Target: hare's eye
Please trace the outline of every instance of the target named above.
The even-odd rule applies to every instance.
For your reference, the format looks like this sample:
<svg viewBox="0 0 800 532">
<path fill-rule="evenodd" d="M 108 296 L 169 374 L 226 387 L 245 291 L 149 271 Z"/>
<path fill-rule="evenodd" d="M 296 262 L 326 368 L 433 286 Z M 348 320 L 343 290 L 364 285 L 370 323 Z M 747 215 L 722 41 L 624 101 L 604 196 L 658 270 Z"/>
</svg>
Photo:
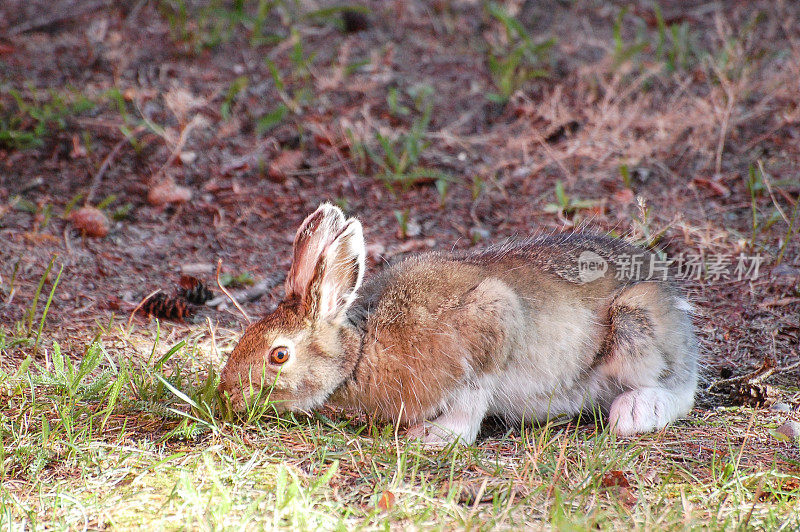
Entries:
<svg viewBox="0 0 800 532">
<path fill-rule="evenodd" d="M 281 365 L 287 362 L 289 358 L 289 349 L 284 346 L 280 346 L 272 349 L 270 353 L 270 363 L 276 365 Z"/>
</svg>

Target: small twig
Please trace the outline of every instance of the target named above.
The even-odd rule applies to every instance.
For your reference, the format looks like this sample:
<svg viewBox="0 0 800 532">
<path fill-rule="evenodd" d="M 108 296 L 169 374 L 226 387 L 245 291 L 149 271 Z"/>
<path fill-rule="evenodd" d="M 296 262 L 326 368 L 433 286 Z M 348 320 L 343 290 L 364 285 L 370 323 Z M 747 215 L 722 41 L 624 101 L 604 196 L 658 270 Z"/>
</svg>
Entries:
<svg viewBox="0 0 800 532">
<path fill-rule="evenodd" d="M 212 353 L 215 358 L 215 360 L 219 358 L 219 354 L 216 345 L 215 330 L 212 324 L 210 317 L 206 317 L 207 324 L 211 339 L 211 343 Z"/>
<path fill-rule="evenodd" d="M 734 469 L 735 471 L 739 471 L 740 462 L 749 439 L 751 435 L 751 431 L 756 415 L 757 411 L 753 409 L 753 411 L 744 434 L 743 442 L 738 455 Z"/>
<path fill-rule="evenodd" d="M 44 179 L 40 177 L 35 178 L 29 181 L 21 188 L 17 192 L 17 194 L 21 195 L 37 187 L 38 187 L 44 183 Z"/>
<path fill-rule="evenodd" d="M 730 386 L 743 383 L 756 384 L 766 379 L 775 373 L 783 373 L 792 371 L 800 366 L 800 361 L 786 366 L 777 367 L 774 357 L 768 357 L 763 361 L 762 366 L 750 373 L 745 375 L 717 381 L 711 384 L 705 391 L 714 394 L 714 390 L 723 389 Z"/>
<path fill-rule="evenodd" d="M 512 505 L 516 498 L 517 491 L 516 487 L 512 485 L 511 489 L 509 491 L 508 500 L 504 510 L 497 522 L 497 527 L 500 528 L 506 519 L 511 510 Z"/>
<path fill-rule="evenodd" d="M 778 368 L 772 367 L 760 374 L 755 376 L 752 378 L 745 381 L 749 384 L 756 384 L 764 380 L 768 377 L 775 373 Z"/>
<path fill-rule="evenodd" d="M 129 22 L 137 16 L 143 5 L 147 3 L 148 0 L 139 0 L 129 12 L 125 18 L 125 23 Z"/>
<path fill-rule="evenodd" d="M 146 302 L 155 295 L 161 291 L 161 289 L 157 289 L 149 294 L 143 299 L 141 301 L 133 310 L 130 315 L 127 325 L 130 326 L 135 315 Z"/>
<path fill-rule="evenodd" d="M 566 178 L 570 183 L 576 182 L 576 178 L 574 174 L 569 170 L 562 160 L 563 159 L 558 158 L 553 150 L 547 143 L 543 137 L 539 134 L 537 134 L 537 140 L 545 152 L 548 157 L 560 167 Z"/>
<path fill-rule="evenodd" d="M 186 144 L 190 134 L 195 127 L 201 123 L 202 117 L 197 113 L 192 119 L 182 130 L 178 140 L 170 155 L 164 164 L 151 178 L 151 182 L 155 183 L 158 177 L 165 172 L 168 167 L 176 160 L 180 152 Z"/>
<path fill-rule="evenodd" d="M 758 307 L 764 309 L 772 307 L 781 307 L 790 305 L 795 303 L 800 302 L 800 297 L 785 297 L 787 298 L 772 299 L 764 301 L 758 305 Z"/>
<path fill-rule="evenodd" d="M 768 177 L 765 171 L 761 160 L 757 160 L 757 164 L 761 173 L 762 179 L 775 206 L 781 216 L 787 224 L 791 224 L 788 218 L 779 204 L 776 200 Z"/>
<path fill-rule="evenodd" d="M 64 230 L 63 235 L 65 246 L 65 248 L 68 254 L 72 254 L 72 249 L 69 238 L 69 230 L 70 230 L 69 226 L 65 226 Z"/>
<path fill-rule="evenodd" d="M 105 157 L 100 167 L 93 178 L 85 199 L 84 204 L 85 206 L 89 206 L 92 198 L 103 176 L 109 167 L 114 158 L 123 146 L 128 140 L 127 138 L 122 138 Z"/>
<path fill-rule="evenodd" d="M 231 301 L 234 305 L 241 313 L 244 316 L 248 323 L 252 323 L 252 321 L 248 314 L 245 311 L 239 304 L 233 296 L 222 284 L 220 280 L 220 275 L 222 263 L 222 259 L 218 259 L 217 265 L 216 276 L 216 281 L 220 289 Z"/>
<path fill-rule="evenodd" d="M 780 373 L 791 371 L 799 367 L 800 367 L 800 361 L 797 362 L 788 366 L 784 366 L 777 369 L 777 371 L 782 372 Z"/>
<path fill-rule="evenodd" d="M 764 379 L 773 374 L 777 370 L 774 358 L 770 357 L 766 357 L 759 368 L 748 374 L 741 376 L 717 381 L 711 384 L 706 390 L 707 392 L 711 392 L 716 389 L 724 388 L 732 385 L 746 382 L 751 383 L 756 383 Z"/>
<path fill-rule="evenodd" d="M 105 8 L 110 4 L 109 0 L 101 0 L 95 2 L 87 3 L 80 7 L 77 6 L 82 2 L 68 2 L 67 5 L 60 6 L 61 10 L 52 10 L 47 14 L 34 19 L 30 21 L 21 23 L 9 30 L 6 36 L 10 37 L 30 31 L 48 27 L 57 23 L 77 18 L 87 13 L 97 11 L 98 9 Z"/>
<path fill-rule="evenodd" d="M 560 450 L 555 469 L 548 488 L 546 492 L 546 498 L 550 498 L 555 487 L 555 484 L 558 479 L 565 457 L 566 450 L 568 442 L 568 438 L 566 435 L 569 430 L 570 426 L 569 424 L 564 432 L 564 439 Z"/>
<path fill-rule="evenodd" d="M 257 283 L 248 289 L 238 291 L 234 296 L 237 300 L 241 298 L 244 301 L 251 302 L 260 298 L 275 286 L 277 286 L 283 278 L 272 276 Z M 206 303 L 206 306 L 213 307 L 217 307 L 225 301 L 225 296 L 219 296 Z"/>
<path fill-rule="evenodd" d="M 743 521 L 740 525 L 740 528 L 743 530 L 747 529 L 756 505 L 763 494 L 764 493 L 763 488 L 765 482 L 765 478 L 763 475 L 760 480 L 759 484 L 753 497 L 753 500 L 749 510 Z"/>
<path fill-rule="evenodd" d="M 720 127 L 720 131 L 716 150 L 715 161 L 715 175 L 719 176 L 721 174 L 722 160 L 722 155 L 724 148 L 729 123 L 732 113 L 734 105 L 734 101 L 730 95 L 728 95 L 728 103 L 725 109 Z"/>
<path fill-rule="evenodd" d="M 402 399 L 400 403 L 400 408 L 396 423 L 394 429 L 394 439 L 396 456 L 399 461 L 401 458 L 401 454 L 399 440 L 399 430 L 405 405 Z M 396 471 L 394 477 L 392 480 L 392 485 L 398 480 Z M 425 433 L 424 430 L 424 423 L 423 426 L 423 437 Z"/>
<path fill-rule="evenodd" d="M 327 140 L 330 142 L 332 150 L 344 169 L 347 175 L 348 182 L 353 190 L 356 190 L 355 181 L 355 177 L 350 167 L 346 162 L 341 153 L 338 146 L 334 143 L 333 137 L 332 139 L 329 131 L 325 128 L 324 132 Z"/>
<path fill-rule="evenodd" d="M 736 94 L 731 82 L 725 74 L 717 65 L 712 62 L 711 65 L 718 78 L 726 99 L 726 104 L 723 111 L 715 157 L 715 174 L 720 176 L 722 164 L 722 155 L 724 148 L 730 120 L 736 103 Z"/>
</svg>

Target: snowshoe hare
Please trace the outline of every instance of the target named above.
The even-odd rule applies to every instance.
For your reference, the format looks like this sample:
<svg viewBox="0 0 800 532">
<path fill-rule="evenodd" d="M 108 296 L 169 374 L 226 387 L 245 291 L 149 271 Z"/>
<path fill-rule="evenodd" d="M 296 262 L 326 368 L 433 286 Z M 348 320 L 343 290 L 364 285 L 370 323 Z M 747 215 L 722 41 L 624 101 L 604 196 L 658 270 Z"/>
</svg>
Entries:
<svg viewBox="0 0 800 532">
<path fill-rule="evenodd" d="M 242 410 L 261 390 L 283 410 L 309 410 L 328 402 L 365 411 L 410 427 L 409 434 L 431 444 L 474 441 L 485 416 L 496 415 L 513 422 L 544 420 L 559 414 L 572 415 L 597 408 L 607 413 L 612 430 L 623 436 L 662 428 L 691 410 L 697 382 L 698 349 L 686 300 L 662 275 L 644 279 L 620 275 L 626 264 L 639 264 L 645 274 L 655 257 L 651 253 L 608 237 L 574 234 L 544 236 L 464 253 L 429 253 L 404 260 L 363 283 L 365 247 L 361 223 L 330 204 L 323 204 L 301 224 L 293 243 L 293 261 L 285 283 L 286 297 L 271 314 L 248 327 L 224 368 L 218 390 L 234 410 Z"/>
</svg>

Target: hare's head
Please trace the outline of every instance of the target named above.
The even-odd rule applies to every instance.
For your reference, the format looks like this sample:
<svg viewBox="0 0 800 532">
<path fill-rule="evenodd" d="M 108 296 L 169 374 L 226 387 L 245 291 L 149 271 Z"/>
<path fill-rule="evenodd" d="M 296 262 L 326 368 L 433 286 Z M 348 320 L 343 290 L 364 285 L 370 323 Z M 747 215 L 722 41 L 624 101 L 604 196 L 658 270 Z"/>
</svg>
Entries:
<svg viewBox="0 0 800 532">
<path fill-rule="evenodd" d="M 304 410 L 319 406 L 346 380 L 353 370 L 358 352 L 358 339 L 343 323 L 346 312 L 353 302 L 363 277 L 365 250 L 361 223 L 353 218 L 347 220 L 339 208 L 325 202 L 306 219 L 297 231 L 293 246 L 293 261 L 285 283 L 285 298 L 272 313 L 247 328 L 224 368 L 218 390 L 234 410 L 243 410 L 255 397 L 270 398 L 280 410 Z"/>
</svg>

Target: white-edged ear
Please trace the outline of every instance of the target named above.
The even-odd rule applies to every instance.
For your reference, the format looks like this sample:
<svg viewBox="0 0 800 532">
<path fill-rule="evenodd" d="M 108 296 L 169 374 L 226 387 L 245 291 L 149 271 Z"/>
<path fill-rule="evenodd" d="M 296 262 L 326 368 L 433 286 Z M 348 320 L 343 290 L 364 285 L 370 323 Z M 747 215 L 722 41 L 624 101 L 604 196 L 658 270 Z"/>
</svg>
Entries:
<svg viewBox="0 0 800 532">
<path fill-rule="evenodd" d="M 355 299 L 363 278 L 366 256 L 362 225 L 357 219 L 350 218 L 320 259 L 314 279 L 310 288 L 311 306 L 316 312 L 318 318 L 336 321 L 341 320 Z"/>
<path fill-rule="evenodd" d="M 320 258 L 345 225 L 345 216 L 339 208 L 329 203 L 322 203 L 316 211 L 307 217 L 301 225 L 296 234 L 293 245 L 293 260 L 285 282 L 286 298 L 296 295 L 305 298 Z"/>
</svg>

